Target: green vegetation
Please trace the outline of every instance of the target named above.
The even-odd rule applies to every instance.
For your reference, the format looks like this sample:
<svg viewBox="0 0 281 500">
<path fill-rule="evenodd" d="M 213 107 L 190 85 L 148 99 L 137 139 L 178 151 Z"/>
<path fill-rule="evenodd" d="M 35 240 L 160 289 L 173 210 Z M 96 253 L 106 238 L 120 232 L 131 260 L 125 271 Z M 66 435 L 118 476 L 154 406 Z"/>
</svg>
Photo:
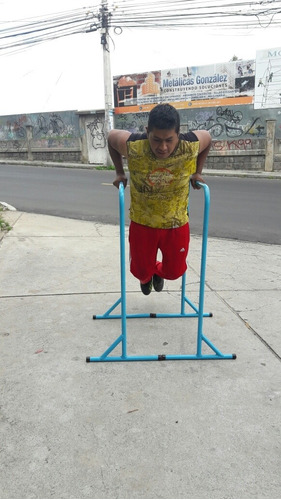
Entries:
<svg viewBox="0 0 281 500">
<path fill-rule="evenodd" d="M 0 204 L 0 231 L 10 231 L 12 228 L 5 220 L 2 215 L 4 210 L 2 206 Z"/>
<path fill-rule="evenodd" d="M 95 168 L 95 169 L 100 170 L 115 170 L 115 167 L 113 166 L 98 166 L 96 167 Z"/>
</svg>

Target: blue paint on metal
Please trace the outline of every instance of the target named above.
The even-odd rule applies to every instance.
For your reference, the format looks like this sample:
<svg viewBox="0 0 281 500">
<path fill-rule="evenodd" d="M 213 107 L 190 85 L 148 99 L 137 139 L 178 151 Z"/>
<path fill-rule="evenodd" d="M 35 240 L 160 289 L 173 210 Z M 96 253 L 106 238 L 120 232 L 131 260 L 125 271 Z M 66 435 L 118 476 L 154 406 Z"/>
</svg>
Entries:
<svg viewBox="0 0 281 500">
<path fill-rule="evenodd" d="M 204 189 L 205 199 L 204 208 L 203 229 L 203 233 L 201 255 L 201 265 L 200 278 L 199 301 L 198 321 L 197 342 L 197 355 L 201 356 L 202 339 L 203 319 L 204 297 L 205 277 L 206 267 L 207 245 L 208 232 L 209 216 L 210 198 L 210 194 L 209 187 L 205 184 L 198 182 L 197 183 L 200 187 Z"/>
<path fill-rule="evenodd" d="M 126 290 L 125 251 L 125 222 L 124 207 L 125 203 L 124 198 L 124 187 L 123 183 L 120 183 L 119 190 L 119 202 L 120 224 L 120 256 L 121 278 L 121 297 L 122 335 L 122 357 L 126 359 L 127 353 L 127 340 L 126 317 Z"/>
<path fill-rule="evenodd" d="M 100 357 L 87 357 L 86 362 L 140 361 L 186 360 L 236 359 L 236 354 L 222 354 L 220 350 L 203 334 L 203 318 L 212 316 L 212 313 L 204 313 L 204 293 L 206 268 L 207 246 L 209 217 L 210 199 L 210 194 L 209 187 L 205 184 L 198 182 L 198 184 L 204 191 L 204 212 L 201 259 L 199 298 L 199 307 L 193 304 L 185 295 L 186 277 L 186 273 L 182 276 L 181 297 L 181 310 L 179 314 L 171 313 L 127 314 L 126 305 L 126 292 L 125 233 L 124 186 L 120 182 L 119 189 L 120 236 L 120 259 L 121 297 L 102 315 L 97 315 L 93 317 L 96 319 L 121 319 L 121 334 L 108 348 Z M 197 339 L 197 350 L 196 354 L 172 355 L 154 355 L 132 356 L 127 356 L 127 318 L 178 318 L 198 318 Z M 108 356 L 121 342 L 122 348 L 122 356 Z M 203 342 L 216 354 L 202 354 L 202 342 Z M 121 314 L 110 314 L 120 303 L 121 305 Z M 185 313 L 185 307 L 186 302 L 195 312 L 193 313 Z"/>
</svg>

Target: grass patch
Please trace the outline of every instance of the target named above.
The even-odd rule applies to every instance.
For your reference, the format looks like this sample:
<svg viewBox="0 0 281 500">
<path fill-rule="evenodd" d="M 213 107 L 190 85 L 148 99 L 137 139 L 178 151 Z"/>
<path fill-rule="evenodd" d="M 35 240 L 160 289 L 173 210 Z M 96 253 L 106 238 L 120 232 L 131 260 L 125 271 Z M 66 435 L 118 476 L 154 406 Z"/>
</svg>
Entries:
<svg viewBox="0 0 281 500">
<path fill-rule="evenodd" d="M 115 169 L 115 167 L 113 166 L 99 166 L 95 167 L 97 170 L 110 170 L 114 171 Z"/>
<path fill-rule="evenodd" d="M 4 209 L 0 204 L 0 231 L 9 231 L 13 228 L 8 224 L 10 223 L 6 222 L 3 216 Z"/>
</svg>

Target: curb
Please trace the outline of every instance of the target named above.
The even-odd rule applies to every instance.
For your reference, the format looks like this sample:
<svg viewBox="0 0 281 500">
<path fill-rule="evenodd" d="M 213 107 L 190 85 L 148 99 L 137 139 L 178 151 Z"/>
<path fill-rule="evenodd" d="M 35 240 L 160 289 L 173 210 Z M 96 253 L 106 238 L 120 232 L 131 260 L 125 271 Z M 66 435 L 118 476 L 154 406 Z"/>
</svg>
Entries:
<svg viewBox="0 0 281 500">
<path fill-rule="evenodd" d="M 33 166 L 43 167 L 72 168 L 94 170 L 106 170 L 114 172 L 114 169 L 105 167 L 98 164 L 69 163 L 48 162 L 38 161 L 15 160 L 4 159 L 0 159 L 0 164 L 14 165 Z M 256 178 L 269 179 L 281 179 L 281 171 L 266 172 L 264 171 L 254 171 L 232 170 L 204 169 L 203 170 L 203 176 L 240 177 Z M 127 171 L 127 167 L 124 164 L 124 170 Z"/>
</svg>

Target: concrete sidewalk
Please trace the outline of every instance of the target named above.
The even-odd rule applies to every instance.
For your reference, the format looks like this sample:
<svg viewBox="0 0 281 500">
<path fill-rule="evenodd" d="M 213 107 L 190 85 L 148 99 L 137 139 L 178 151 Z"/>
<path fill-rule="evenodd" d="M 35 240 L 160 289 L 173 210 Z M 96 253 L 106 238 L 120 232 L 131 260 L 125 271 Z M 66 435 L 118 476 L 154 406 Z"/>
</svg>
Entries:
<svg viewBox="0 0 281 500">
<path fill-rule="evenodd" d="M 205 298 L 205 310 L 213 312 L 213 318 L 204 318 L 204 333 L 224 353 L 237 353 L 237 360 L 137 362 L 133 363 L 86 363 L 86 356 L 99 356 L 121 332 L 121 320 L 92 320 L 93 314 L 103 314 L 120 296 L 119 259 L 119 227 L 13 211 L 5 213 L 5 218 L 14 228 L 0 241 L 1 441 L 0 498 L 281 498 L 281 440 L 280 433 L 281 397 L 280 274 L 281 248 L 276 246 L 209 238 Z M 197 318 L 153 319 L 128 319 L 128 354 L 192 354 L 196 352 Z M 141 294 L 138 283 L 127 271 L 127 312 L 179 312 L 181 280 L 165 283 L 164 291 L 146 297 Z M 192 235 L 186 293 L 194 303 L 198 300 L 201 239 Z"/>
</svg>

